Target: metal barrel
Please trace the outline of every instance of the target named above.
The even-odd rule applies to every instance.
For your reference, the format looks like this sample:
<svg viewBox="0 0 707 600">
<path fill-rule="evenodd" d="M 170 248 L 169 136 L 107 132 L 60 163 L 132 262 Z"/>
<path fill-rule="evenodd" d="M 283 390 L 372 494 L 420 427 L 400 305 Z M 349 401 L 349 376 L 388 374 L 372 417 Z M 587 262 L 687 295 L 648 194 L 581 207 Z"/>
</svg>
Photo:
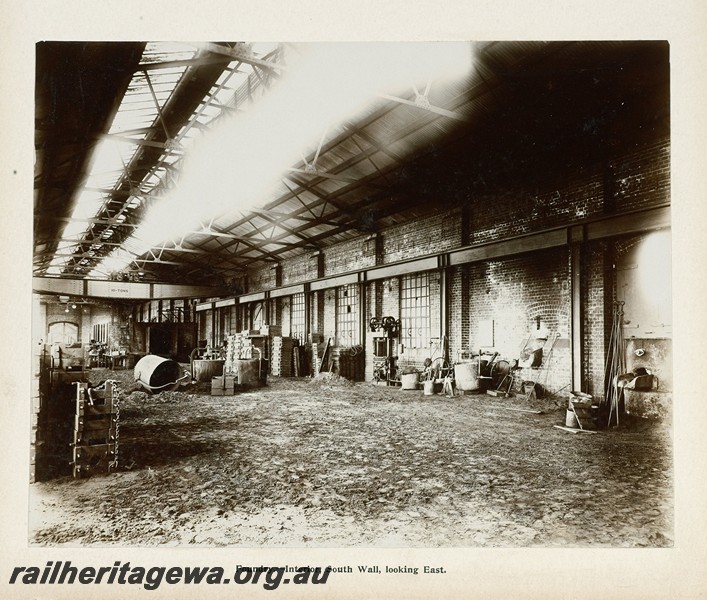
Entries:
<svg viewBox="0 0 707 600">
<path fill-rule="evenodd" d="M 164 358 L 154 355 L 146 355 L 138 361 L 134 368 L 134 380 L 149 392 L 156 392 L 175 389 L 179 386 L 182 368 L 176 361 Z"/>
</svg>

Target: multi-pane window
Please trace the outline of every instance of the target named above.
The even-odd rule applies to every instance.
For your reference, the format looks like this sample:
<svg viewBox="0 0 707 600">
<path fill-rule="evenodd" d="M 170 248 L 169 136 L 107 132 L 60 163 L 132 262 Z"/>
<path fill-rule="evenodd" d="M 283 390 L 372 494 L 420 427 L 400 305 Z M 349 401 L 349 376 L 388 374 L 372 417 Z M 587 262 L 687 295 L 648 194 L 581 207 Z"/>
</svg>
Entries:
<svg viewBox="0 0 707 600">
<path fill-rule="evenodd" d="M 108 323 L 102 323 L 93 325 L 93 335 L 92 339 L 102 343 L 107 343 L 108 339 Z"/>
<path fill-rule="evenodd" d="M 305 293 L 298 293 L 291 296 L 290 305 L 290 336 L 294 338 L 304 339 L 305 335 Z"/>
<path fill-rule="evenodd" d="M 250 320 L 251 328 L 259 330 L 263 326 L 264 322 L 264 318 L 263 311 L 264 306 L 263 303 L 253 303 L 249 305 L 250 307 Z"/>
<path fill-rule="evenodd" d="M 358 310 L 358 287 L 355 283 L 337 288 L 337 297 L 336 326 L 339 345 L 344 347 L 357 345 L 359 341 Z"/>
<path fill-rule="evenodd" d="M 430 313 L 429 290 L 429 278 L 427 273 L 402 276 L 401 282 L 401 325 L 402 331 L 401 340 L 404 345 L 410 348 L 424 348 L 430 345 Z"/>
</svg>

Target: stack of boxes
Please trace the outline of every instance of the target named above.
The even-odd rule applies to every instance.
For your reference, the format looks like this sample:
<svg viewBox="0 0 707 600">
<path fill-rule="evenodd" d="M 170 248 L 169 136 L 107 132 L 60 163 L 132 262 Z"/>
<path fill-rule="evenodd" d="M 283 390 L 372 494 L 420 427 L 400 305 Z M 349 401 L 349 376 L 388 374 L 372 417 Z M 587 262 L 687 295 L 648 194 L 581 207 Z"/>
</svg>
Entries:
<svg viewBox="0 0 707 600">
<path fill-rule="evenodd" d="M 235 371 L 235 362 L 239 357 L 239 349 L 236 341 L 237 335 L 228 335 L 226 338 L 226 347 L 224 367 L 224 373 L 231 373 Z"/>
<path fill-rule="evenodd" d="M 277 336 L 272 339 L 271 372 L 274 376 L 287 377 L 293 377 L 293 372 L 292 368 L 294 342 L 293 338 Z"/>
<path fill-rule="evenodd" d="M 76 383 L 76 406 L 73 437 L 73 474 L 75 478 L 87 476 L 96 470 L 107 471 L 117 465 L 117 434 L 119 426 L 117 408 L 117 392 L 112 381 L 106 381 L 102 387 L 89 388 L 87 383 L 81 382 Z"/>
<path fill-rule="evenodd" d="M 48 367 L 46 363 L 48 359 L 42 345 L 39 350 L 33 356 L 33 361 L 32 366 L 33 372 L 33 376 L 31 384 L 31 435 L 30 458 L 30 483 L 36 482 L 37 466 L 37 450 L 42 444 L 42 431 L 40 427 L 40 412 L 42 408 L 42 376 Z"/>
<path fill-rule="evenodd" d="M 235 366 L 235 361 L 241 359 L 248 359 L 252 358 L 252 342 L 247 332 L 227 336 L 227 348 L 226 367 L 227 371 L 236 371 Z"/>
</svg>

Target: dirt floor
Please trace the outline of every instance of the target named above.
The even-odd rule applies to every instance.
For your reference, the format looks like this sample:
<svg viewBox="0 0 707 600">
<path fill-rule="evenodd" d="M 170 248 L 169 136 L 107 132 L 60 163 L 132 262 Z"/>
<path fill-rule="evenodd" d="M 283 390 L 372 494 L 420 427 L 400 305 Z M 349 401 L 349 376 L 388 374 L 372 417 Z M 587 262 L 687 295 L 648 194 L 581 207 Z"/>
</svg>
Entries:
<svg viewBox="0 0 707 600">
<path fill-rule="evenodd" d="M 67 476 L 31 485 L 30 540 L 37 545 L 112 545 L 312 546 L 519 547 L 663 547 L 672 545 L 672 445 L 670 426 L 625 419 L 620 427 L 591 434 L 565 432 L 552 426 L 565 424 L 565 410 L 550 402 L 495 398 L 486 395 L 424 396 L 422 392 L 350 382 L 335 376 L 318 380 L 269 380 L 268 387 L 223 397 L 211 396 L 202 384 L 152 396 L 134 389 L 129 372 L 91 371 L 91 379 L 123 378 L 118 471 L 75 480 Z M 541 414 L 509 409 L 542 410 Z"/>
</svg>

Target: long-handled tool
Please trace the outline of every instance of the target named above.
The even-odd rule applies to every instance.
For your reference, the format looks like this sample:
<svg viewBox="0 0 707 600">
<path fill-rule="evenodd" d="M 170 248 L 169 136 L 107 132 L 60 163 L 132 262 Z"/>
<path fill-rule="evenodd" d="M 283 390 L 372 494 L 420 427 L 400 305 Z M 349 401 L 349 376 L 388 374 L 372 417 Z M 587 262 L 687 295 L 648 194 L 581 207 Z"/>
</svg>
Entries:
<svg viewBox="0 0 707 600">
<path fill-rule="evenodd" d="M 608 407 L 608 417 L 607 426 L 611 425 L 613 416 L 618 427 L 619 423 L 619 411 L 620 395 L 624 388 L 620 384 L 620 376 L 626 372 L 626 362 L 623 329 L 624 301 L 615 301 L 614 306 L 614 314 L 605 370 L 605 383 L 606 389 L 604 402 Z"/>
</svg>

